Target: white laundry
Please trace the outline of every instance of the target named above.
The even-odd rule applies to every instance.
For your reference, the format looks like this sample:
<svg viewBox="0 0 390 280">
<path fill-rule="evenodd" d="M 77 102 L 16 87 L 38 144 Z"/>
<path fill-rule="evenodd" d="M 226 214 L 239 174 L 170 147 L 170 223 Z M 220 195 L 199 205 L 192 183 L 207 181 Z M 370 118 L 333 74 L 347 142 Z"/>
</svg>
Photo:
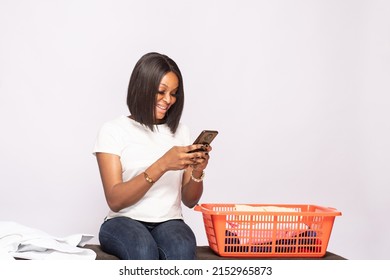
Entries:
<svg viewBox="0 0 390 280">
<path fill-rule="evenodd" d="M 52 236 L 42 231 L 13 222 L 7 221 L 0 221 L 0 260 L 13 260 L 17 258 L 37 260 L 93 260 L 96 258 L 96 254 L 93 250 L 77 247 L 80 246 L 84 246 L 87 242 L 93 238 L 93 235 L 85 234 L 76 234 L 61 238 Z"/>
<path fill-rule="evenodd" d="M 277 206 L 255 206 L 249 205 L 237 204 L 236 206 L 235 204 L 234 210 L 240 212 L 298 212 L 296 209 L 287 207 Z"/>
</svg>

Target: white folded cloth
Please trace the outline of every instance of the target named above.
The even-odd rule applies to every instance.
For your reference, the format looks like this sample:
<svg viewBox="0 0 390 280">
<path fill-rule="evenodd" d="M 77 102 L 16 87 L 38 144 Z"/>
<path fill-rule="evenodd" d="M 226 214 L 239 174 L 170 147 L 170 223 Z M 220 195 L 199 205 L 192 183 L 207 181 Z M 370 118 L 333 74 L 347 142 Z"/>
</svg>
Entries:
<svg viewBox="0 0 390 280">
<path fill-rule="evenodd" d="M 0 221 L 0 260 L 13 260 L 17 258 L 36 260 L 92 260 L 96 259 L 96 254 L 92 249 L 80 248 L 93 238 L 93 235 L 87 234 L 75 234 L 61 238 L 52 236 L 42 231 L 19 224 L 15 222 L 7 221 Z"/>
</svg>

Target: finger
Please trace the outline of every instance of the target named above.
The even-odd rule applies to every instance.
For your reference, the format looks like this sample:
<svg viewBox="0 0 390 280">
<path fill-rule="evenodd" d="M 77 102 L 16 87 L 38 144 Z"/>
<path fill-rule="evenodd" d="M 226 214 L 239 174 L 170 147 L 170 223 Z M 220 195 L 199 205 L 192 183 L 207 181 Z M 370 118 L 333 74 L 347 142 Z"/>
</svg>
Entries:
<svg viewBox="0 0 390 280">
<path fill-rule="evenodd" d="M 197 158 L 196 161 L 197 164 L 207 164 L 208 160 L 209 160 L 209 156 L 207 155 L 206 155 L 203 157 Z"/>
<path fill-rule="evenodd" d="M 209 159 L 209 158 L 208 154 L 204 153 L 201 157 L 197 157 L 196 159 L 198 164 L 199 163 L 203 163 L 204 161 L 208 161 Z"/>
<path fill-rule="evenodd" d="M 208 161 L 204 159 L 200 159 L 198 163 L 193 165 L 194 169 L 197 170 L 202 170 L 206 169 L 207 165 L 208 165 Z"/>
<path fill-rule="evenodd" d="M 192 144 L 194 145 L 187 146 L 187 151 L 188 153 L 192 153 L 202 151 L 206 151 L 207 149 L 205 145 L 201 144 Z"/>
<path fill-rule="evenodd" d="M 204 151 L 200 152 L 193 153 L 193 157 L 194 156 L 197 158 L 207 158 L 208 156 L 208 152 L 202 152 Z"/>
<path fill-rule="evenodd" d="M 196 160 L 198 158 L 203 156 L 203 152 L 189 152 L 185 154 L 184 154 L 183 158 L 187 160 L 192 161 Z"/>
<path fill-rule="evenodd" d="M 203 153 L 202 158 L 206 160 L 208 160 L 210 157 L 208 152 L 204 152 L 206 153 Z"/>
<path fill-rule="evenodd" d="M 197 164 L 190 165 L 193 170 L 197 170 L 200 165 L 200 164 L 197 163 Z"/>
<path fill-rule="evenodd" d="M 185 162 L 186 162 L 186 165 L 192 166 L 198 164 L 198 158 L 194 157 L 192 157 L 188 158 Z"/>
</svg>

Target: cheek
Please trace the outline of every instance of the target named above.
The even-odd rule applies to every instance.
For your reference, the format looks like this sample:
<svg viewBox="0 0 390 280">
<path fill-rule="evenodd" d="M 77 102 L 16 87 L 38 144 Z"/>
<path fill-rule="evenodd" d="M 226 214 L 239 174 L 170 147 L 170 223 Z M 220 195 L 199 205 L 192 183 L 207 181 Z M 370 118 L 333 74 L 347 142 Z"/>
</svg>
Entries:
<svg viewBox="0 0 390 280">
<path fill-rule="evenodd" d="M 161 95 L 157 94 L 156 95 L 155 99 L 156 103 L 163 98 Z"/>
<path fill-rule="evenodd" d="M 175 103 L 176 103 L 177 98 L 175 97 L 171 97 L 171 102 L 170 106 L 171 106 Z"/>
</svg>

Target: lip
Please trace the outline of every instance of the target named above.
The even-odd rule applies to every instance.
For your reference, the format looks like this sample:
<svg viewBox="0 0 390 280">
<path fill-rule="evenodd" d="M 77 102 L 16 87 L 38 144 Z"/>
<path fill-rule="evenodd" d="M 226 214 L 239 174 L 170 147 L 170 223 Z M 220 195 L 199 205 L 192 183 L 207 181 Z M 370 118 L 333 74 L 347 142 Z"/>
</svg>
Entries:
<svg viewBox="0 0 390 280">
<path fill-rule="evenodd" d="M 165 112 L 169 109 L 169 105 L 165 105 L 165 106 L 158 104 L 157 103 L 156 107 L 161 110 Z"/>
<path fill-rule="evenodd" d="M 162 105 L 160 104 L 158 104 L 154 107 L 156 107 L 156 112 L 155 110 L 156 118 L 157 119 L 161 119 L 165 118 L 165 114 L 166 116 L 168 109 L 169 111 L 170 106 L 166 104 Z"/>
</svg>

